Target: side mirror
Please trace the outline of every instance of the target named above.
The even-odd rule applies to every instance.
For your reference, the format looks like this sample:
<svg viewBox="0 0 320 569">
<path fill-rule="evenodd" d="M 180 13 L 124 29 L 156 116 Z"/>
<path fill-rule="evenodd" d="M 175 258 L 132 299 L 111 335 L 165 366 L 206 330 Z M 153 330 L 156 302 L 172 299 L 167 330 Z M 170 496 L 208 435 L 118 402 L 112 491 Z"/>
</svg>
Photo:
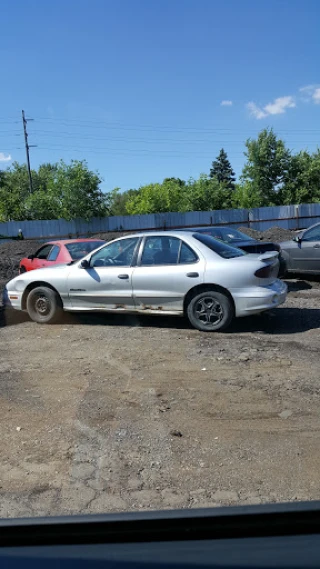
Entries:
<svg viewBox="0 0 320 569">
<path fill-rule="evenodd" d="M 32 254 L 28 256 L 29 261 L 30 260 L 33 260 L 35 257 L 36 256 Z"/>
<path fill-rule="evenodd" d="M 294 237 L 293 236 L 293 241 L 298 242 L 296 243 L 301 243 L 302 239 L 303 238 L 299 235 L 298 235 Z"/>
<path fill-rule="evenodd" d="M 91 268 L 90 267 L 90 261 L 86 259 L 83 259 L 80 263 L 80 268 L 87 269 Z"/>
</svg>

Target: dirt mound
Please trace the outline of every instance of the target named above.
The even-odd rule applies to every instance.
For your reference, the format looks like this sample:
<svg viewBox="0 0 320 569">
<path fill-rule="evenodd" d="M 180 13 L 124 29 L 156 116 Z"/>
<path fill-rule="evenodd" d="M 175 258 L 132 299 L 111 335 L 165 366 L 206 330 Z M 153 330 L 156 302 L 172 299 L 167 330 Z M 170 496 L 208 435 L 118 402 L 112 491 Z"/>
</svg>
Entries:
<svg viewBox="0 0 320 569">
<path fill-rule="evenodd" d="M 270 241 L 275 242 L 279 242 L 289 240 L 295 235 L 295 232 L 277 226 L 273 226 L 264 231 L 258 231 L 251 228 L 239 227 L 239 230 L 243 233 L 257 240 Z"/>
<path fill-rule="evenodd" d="M 259 240 L 263 239 L 262 234 L 262 232 L 255 230 L 251 228 L 243 227 L 238 227 L 238 230 L 242 233 L 248 236 L 248 237 L 252 237 L 254 239 Z"/>
<path fill-rule="evenodd" d="M 0 281 L 6 281 L 15 276 L 18 272 L 19 263 L 22 258 L 34 253 L 42 244 L 33 240 L 11 241 L 6 241 L 2 242 L 0 239 Z"/>
</svg>

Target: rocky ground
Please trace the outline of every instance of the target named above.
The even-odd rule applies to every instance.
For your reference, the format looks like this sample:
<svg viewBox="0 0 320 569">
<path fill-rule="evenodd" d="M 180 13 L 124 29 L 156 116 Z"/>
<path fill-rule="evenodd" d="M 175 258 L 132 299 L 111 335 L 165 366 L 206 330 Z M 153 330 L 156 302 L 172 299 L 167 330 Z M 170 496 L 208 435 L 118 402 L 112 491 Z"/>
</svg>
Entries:
<svg viewBox="0 0 320 569">
<path fill-rule="evenodd" d="M 0 331 L 0 517 L 6 517 L 208 506 L 319 499 L 320 439 L 319 405 L 320 401 L 319 371 L 320 283 L 301 280 L 289 281 L 290 291 L 287 304 L 264 316 L 238 320 L 226 334 L 207 334 L 191 329 L 185 320 L 176 318 L 123 316 L 119 315 L 66 316 L 62 323 L 50 326 L 40 326 L 19 315 L 12 319 L 2 316 Z"/>
</svg>

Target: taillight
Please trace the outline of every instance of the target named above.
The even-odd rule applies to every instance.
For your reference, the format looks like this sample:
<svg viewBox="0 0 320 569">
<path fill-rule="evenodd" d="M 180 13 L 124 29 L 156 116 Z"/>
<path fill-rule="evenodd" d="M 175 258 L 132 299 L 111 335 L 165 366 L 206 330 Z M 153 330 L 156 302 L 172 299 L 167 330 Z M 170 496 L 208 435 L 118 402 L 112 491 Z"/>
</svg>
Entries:
<svg viewBox="0 0 320 569">
<path fill-rule="evenodd" d="M 271 275 L 273 268 L 271 265 L 267 265 L 257 270 L 254 274 L 256 277 L 261 278 L 269 278 Z"/>
</svg>

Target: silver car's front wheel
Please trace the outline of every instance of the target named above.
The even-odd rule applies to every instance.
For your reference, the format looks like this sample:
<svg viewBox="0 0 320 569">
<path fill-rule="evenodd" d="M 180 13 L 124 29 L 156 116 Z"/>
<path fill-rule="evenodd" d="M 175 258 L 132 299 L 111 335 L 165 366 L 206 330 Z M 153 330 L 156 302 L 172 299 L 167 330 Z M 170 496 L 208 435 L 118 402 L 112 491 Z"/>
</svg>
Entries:
<svg viewBox="0 0 320 569">
<path fill-rule="evenodd" d="M 61 317 L 62 311 L 62 304 L 59 295 L 53 290 L 44 286 L 40 286 L 31 290 L 27 298 L 27 310 L 31 319 L 39 323 L 52 323 L 56 321 Z"/>
<path fill-rule="evenodd" d="M 187 308 L 187 315 L 192 326 L 202 331 L 216 331 L 225 329 L 232 321 L 234 314 L 233 306 L 229 298 L 225 294 L 212 290 L 207 290 L 195 295 L 190 301 Z"/>
</svg>

